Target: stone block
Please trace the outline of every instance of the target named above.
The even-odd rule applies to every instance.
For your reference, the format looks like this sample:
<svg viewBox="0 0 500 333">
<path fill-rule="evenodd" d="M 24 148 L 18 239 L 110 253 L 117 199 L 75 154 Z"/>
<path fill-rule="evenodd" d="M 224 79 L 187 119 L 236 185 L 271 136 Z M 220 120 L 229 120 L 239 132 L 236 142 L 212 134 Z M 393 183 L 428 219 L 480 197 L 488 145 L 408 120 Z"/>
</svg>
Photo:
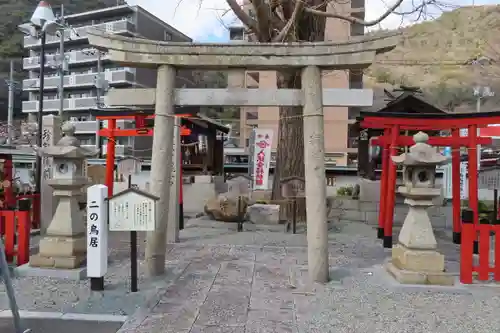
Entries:
<svg viewBox="0 0 500 333">
<path fill-rule="evenodd" d="M 380 208 L 380 202 L 376 201 L 363 201 L 359 200 L 359 209 L 365 212 L 378 212 Z"/>
<path fill-rule="evenodd" d="M 380 181 L 378 180 L 374 181 L 362 178 L 361 177 L 359 181 L 360 189 L 360 201 L 376 201 L 374 202 L 380 201 Z"/>
<path fill-rule="evenodd" d="M 271 191 L 267 190 L 253 190 L 251 194 L 251 199 L 253 202 L 260 201 L 270 200 L 271 198 Z"/>
<path fill-rule="evenodd" d="M 358 210 L 360 209 L 359 205 L 359 201 L 357 200 L 352 199 L 344 197 L 337 197 L 336 199 L 337 203 L 334 205 L 340 209 L 347 210 Z"/>
<path fill-rule="evenodd" d="M 268 225 L 279 224 L 280 206 L 278 205 L 259 204 L 255 204 L 247 208 L 248 220 L 255 224 L 266 224 Z"/>
<path fill-rule="evenodd" d="M 40 254 L 36 254 L 31 256 L 30 257 L 30 266 L 35 267 L 46 267 L 46 268 L 50 267 L 54 267 L 55 262 L 53 257 L 49 257 L 41 256 Z"/>
<path fill-rule="evenodd" d="M 82 236 L 77 238 L 53 237 L 48 236 L 41 239 L 39 244 L 40 254 L 47 257 L 69 257 L 80 254 L 86 254 L 86 237 Z"/>
<path fill-rule="evenodd" d="M 47 277 L 56 279 L 75 280 L 75 281 L 82 280 L 86 278 L 86 268 L 84 267 L 79 268 L 75 269 L 58 269 L 38 267 L 33 267 L 28 264 L 26 264 L 15 268 L 14 272 L 16 276 L 23 277 Z"/>
<path fill-rule="evenodd" d="M 81 267 L 82 265 L 85 261 L 85 257 L 82 255 L 77 255 L 79 256 L 63 257 L 54 257 L 54 266 L 52 266 L 56 269 L 75 269 Z"/>
<path fill-rule="evenodd" d="M 224 177 L 222 176 L 214 176 L 213 181 L 214 191 L 215 195 L 217 195 L 228 192 L 228 185 L 225 181 Z"/>
<path fill-rule="evenodd" d="M 388 262 L 385 267 L 388 272 L 401 284 L 409 284 L 430 285 L 453 286 L 455 283 L 455 279 L 452 274 L 442 273 L 431 273 L 410 271 L 398 268 L 393 263 Z"/>
<path fill-rule="evenodd" d="M 365 212 L 365 222 L 370 225 L 378 225 L 379 213 L 377 212 Z"/>
<path fill-rule="evenodd" d="M 199 183 L 208 184 L 212 183 L 212 176 L 206 175 L 197 175 L 199 176 L 195 176 L 194 183 Z"/>
<path fill-rule="evenodd" d="M 445 256 L 436 251 L 430 250 L 411 250 L 400 244 L 397 245 L 392 248 L 392 261 L 393 265 L 400 269 L 425 273 L 432 272 L 443 272 L 445 267 L 444 258 Z"/>
</svg>

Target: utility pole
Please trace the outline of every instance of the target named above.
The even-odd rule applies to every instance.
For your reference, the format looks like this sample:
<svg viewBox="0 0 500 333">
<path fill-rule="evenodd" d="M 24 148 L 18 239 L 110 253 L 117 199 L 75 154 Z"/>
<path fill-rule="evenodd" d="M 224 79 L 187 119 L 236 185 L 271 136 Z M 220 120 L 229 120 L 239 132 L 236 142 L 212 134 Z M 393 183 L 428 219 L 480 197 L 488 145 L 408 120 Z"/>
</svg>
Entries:
<svg viewBox="0 0 500 333">
<path fill-rule="evenodd" d="M 476 111 L 477 113 L 481 112 L 481 103 L 482 99 L 487 97 L 491 97 L 495 95 L 493 91 L 491 91 L 491 88 L 487 86 L 478 86 L 474 87 L 474 95 L 476 98 Z M 481 158 L 481 145 L 477 145 L 478 170 L 480 170 Z M 479 137 L 480 133 L 480 129 L 477 129 L 477 134 Z"/>
<path fill-rule="evenodd" d="M 10 145 L 12 144 L 13 132 L 13 125 L 14 103 L 14 92 L 15 88 L 14 75 L 14 62 L 12 59 L 10 62 L 10 71 L 8 85 L 8 93 L 9 91 L 8 100 L 8 113 L 7 144 Z"/>
<path fill-rule="evenodd" d="M 96 87 L 96 91 L 97 109 L 101 109 L 101 90 L 103 87 L 103 81 L 101 77 L 102 70 L 102 66 L 101 51 L 96 49 L 97 53 L 97 68 Z M 98 149 L 99 155 L 100 158 L 101 156 L 102 148 L 100 134 L 99 136 L 99 131 L 101 128 L 101 121 L 97 119 L 96 120 L 96 128 L 97 126 L 96 133 L 95 141 L 96 143 L 96 149 Z"/>
<path fill-rule="evenodd" d="M 60 104 L 59 111 L 59 116 L 63 121 L 64 103 L 64 87 L 65 65 L 65 54 L 64 50 L 65 34 L 64 23 L 65 25 L 64 18 L 64 7 L 61 3 L 60 10 L 60 24 L 64 26 L 59 30 L 60 36 L 59 59 L 59 77 L 60 81 L 59 86 L 59 90 L 58 92 Z"/>
</svg>

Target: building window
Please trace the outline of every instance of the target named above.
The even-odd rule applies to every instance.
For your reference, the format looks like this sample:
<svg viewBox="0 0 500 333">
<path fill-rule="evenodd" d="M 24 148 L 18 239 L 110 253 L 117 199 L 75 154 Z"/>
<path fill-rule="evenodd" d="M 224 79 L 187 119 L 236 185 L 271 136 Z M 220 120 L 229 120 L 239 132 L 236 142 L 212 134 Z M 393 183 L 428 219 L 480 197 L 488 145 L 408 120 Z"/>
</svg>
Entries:
<svg viewBox="0 0 500 333">
<path fill-rule="evenodd" d="M 164 41 L 172 41 L 172 36 L 168 31 L 164 30 Z"/>
<path fill-rule="evenodd" d="M 246 119 L 249 120 L 253 120 L 258 119 L 258 117 L 257 112 L 246 112 Z"/>
<path fill-rule="evenodd" d="M 244 38 L 244 28 L 242 27 L 231 27 L 229 28 L 230 40 L 243 40 Z"/>
</svg>

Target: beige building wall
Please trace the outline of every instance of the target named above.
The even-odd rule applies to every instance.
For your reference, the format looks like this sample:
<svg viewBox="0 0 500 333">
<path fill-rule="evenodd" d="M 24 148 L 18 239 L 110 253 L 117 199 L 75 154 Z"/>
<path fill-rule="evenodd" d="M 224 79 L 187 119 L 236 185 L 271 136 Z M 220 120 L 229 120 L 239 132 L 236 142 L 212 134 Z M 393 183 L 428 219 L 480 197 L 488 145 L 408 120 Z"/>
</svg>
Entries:
<svg viewBox="0 0 500 333">
<path fill-rule="evenodd" d="M 353 122 L 349 120 L 349 111 L 347 107 L 324 107 L 325 123 L 325 151 L 328 157 L 334 160 L 338 166 L 346 166 L 348 162 L 347 157 L 347 152 L 356 152 L 356 149 L 348 148 L 348 125 Z M 241 107 L 240 112 L 240 147 L 246 147 L 246 143 L 254 126 L 261 128 L 272 128 L 274 131 L 273 150 L 276 148 L 278 133 L 279 107 Z M 272 89 L 277 87 L 277 79 L 276 72 L 269 71 L 257 73 L 258 82 L 241 70 L 239 73 L 231 72 L 228 79 L 229 87 L 241 87 L 242 77 L 244 82 L 243 87 L 249 88 Z M 326 25 L 325 36 L 325 41 L 345 41 L 349 39 L 351 34 L 351 23 L 336 19 L 327 19 Z M 323 88 L 349 88 L 349 71 L 330 71 L 323 73 Z M 330 5 L 328 11 L 346 13 L 351 12 L 351 2 L 341 5 L 338 4 Z M 257 112 L 257 119 L 248 119 L 247 112 L 253 113 Z M 357 12 L 361 12 L 358 7 Z"/>
</svg>

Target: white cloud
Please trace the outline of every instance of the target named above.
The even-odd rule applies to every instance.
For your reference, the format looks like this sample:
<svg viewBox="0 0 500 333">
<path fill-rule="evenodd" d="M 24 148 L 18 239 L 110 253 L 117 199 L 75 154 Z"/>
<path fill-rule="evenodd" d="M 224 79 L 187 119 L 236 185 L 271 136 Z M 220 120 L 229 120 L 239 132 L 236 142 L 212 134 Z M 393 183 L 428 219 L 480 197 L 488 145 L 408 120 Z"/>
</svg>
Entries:
<svg viewBox="0 0 500 333">
<path fill-rule="evenodd" d="M 196 40 L 206 40 L 207 36 L 223 38 L 226 34 L 227 26 L 236 23 L 234 15 L 228 9 L 226 0 L 127 0 L 130 5 L 139 5 L 186 34 Z M 395 0 L 366 0 L 366 19 L 371 20 L 380 16 Z M 404 25 L 414 23 L 417 18 L 416 15 L 406 16 L 402 22 L 400 15 L 391 15 L 380 24 L 372 28 L 392 29 Z M 447 8 L 452 9 L 459 6 L 472 4 L 472 0 L 446 0 L 448 4 Z M 402 5 L 398 10 L 404 12 L 410 10 L 414 4 L 419 4 L 422 0 L 405 0 Z M 429 8 L 427 19 L 439 16 L 441 9 L 435 8 Z M 475 4 L 491 3 L 493 0 L 476 0 Z"/>
<path fill-rule="evenodd" d="M 196 40 L 202 40 L 206 37 L 211 35 L 219 37 L 225 36 L 228 24 L 229 25 L 235 21 L 234 16 L 229 10 L 225 0 L 130 0 L 126 1 L 131 5 L 138 5 L 142 7 L 187 35 Z"/>
</svg>

